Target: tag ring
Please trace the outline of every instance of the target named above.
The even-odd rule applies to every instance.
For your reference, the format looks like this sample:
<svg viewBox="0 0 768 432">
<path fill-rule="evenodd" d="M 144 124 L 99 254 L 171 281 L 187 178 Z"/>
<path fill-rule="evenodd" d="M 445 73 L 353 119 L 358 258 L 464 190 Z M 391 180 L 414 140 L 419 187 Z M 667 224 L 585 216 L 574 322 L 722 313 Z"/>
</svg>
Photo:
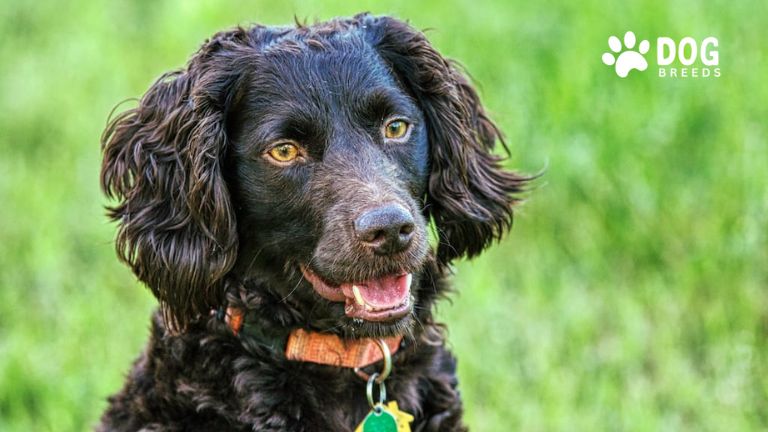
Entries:
<svg viewBox="0 0 768 432">
<path fill-rule="evenodd" d="M 392 369 L 392 362 L 391 353 L 389 347 L 383 339 L 375 339 L 376 343 L 383 355 L 383 368 L 381 372 L 370 375 L 359 368 L 354 368 L 355 373 L 363 379 L 368 381 L 370 387 L 370 378 L 375 377 L 376 383 L 382 386 L 384 381 L 389 377 Z"/>
<path fill-rule="evenodd" d="M 386 400 L 386 388 L 383 380 L 379 381 L 378 379 L 379 375 L 378 373 L 372 373 L 367 381 L 366 390 L 366 394 L 369 404 L 374 411 L 379 412 L 379 411 Z M 374 404 L 373 395 L 373 388 L 375 382 L 379 385 L 379 402 Z"/>
</svg>

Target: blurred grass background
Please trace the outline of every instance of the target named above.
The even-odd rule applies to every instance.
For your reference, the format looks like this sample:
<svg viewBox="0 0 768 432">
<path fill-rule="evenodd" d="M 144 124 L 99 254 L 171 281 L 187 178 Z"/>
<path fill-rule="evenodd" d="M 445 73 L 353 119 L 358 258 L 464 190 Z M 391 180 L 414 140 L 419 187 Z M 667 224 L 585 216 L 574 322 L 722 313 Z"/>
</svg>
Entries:
<svg viewBox="0 0 768 432">
<path fill-rule="evenodd" d="M 721 1 L 528 2 L 524 1 L 291 1 L 70 1 L 4 2 L 0 7 L 0 425 L 0 431 L 83 431 L 94 424 L 145 341 L 153 299 L 115 259 L 112 243 L 115 228 L 105 221 L 97 177 L 100 161 L 98 139 L 110 110 L 122 99 L 140 96 L 161 72 L 181 66 L 210 34 L 239 23 L 285 24 L 296 16 L 322 19 L 364 11 L 393 14 L 429 31 L 430 39 L 446 55 L 461 60 L 479 84 L 486 105 L 506 132 L 513 154 L 511 164 L 532 173 L 546 166 L 546 175 L 519 214 L 511 237 L 479 259 L 457 265 L 458 296 L 440 308 L 456 352 L 468 423 L 478 431 L 535 430 L 766 430 L 768 426 L 768 268 L 768 126 L 767 2 L 761 0 Z M 632 30 L 641 38 L 719 37 L 721 79 L 660 79 L 654 67 L 621 80 L 600 61 L 610 35 Z"/>
</svg>

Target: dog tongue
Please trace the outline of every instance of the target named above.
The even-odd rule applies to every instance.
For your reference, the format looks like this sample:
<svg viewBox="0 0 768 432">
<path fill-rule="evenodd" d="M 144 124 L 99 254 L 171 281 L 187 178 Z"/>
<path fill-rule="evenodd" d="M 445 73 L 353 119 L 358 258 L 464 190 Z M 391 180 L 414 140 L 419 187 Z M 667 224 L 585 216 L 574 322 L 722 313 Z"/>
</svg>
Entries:
<svg viewBox="0 0 768 432">
<path fill-rule="evenodd" d="M 378 279 L 365 281 L 353 284 L 347 283 L 341 285 L 342 290 L 347 299 L 359 306 L 359 300 L 376 310 L 382 310 L 394 308 L 403 304 L 408 298 L 410 294 L 410 287 L 412 275 L 409 273 L 404 275 L 388 276 Z M 359 298 L 354 291 L 356 285 Z"/>
</svg>

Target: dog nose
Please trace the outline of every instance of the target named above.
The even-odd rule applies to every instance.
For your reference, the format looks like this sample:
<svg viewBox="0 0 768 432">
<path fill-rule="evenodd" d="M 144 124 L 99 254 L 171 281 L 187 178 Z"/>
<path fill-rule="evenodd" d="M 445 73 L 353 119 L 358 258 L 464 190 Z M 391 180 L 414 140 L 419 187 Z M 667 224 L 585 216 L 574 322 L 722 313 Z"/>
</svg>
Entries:
<svg viewBox="0 0 768 432">
<path fill-rule="evenodd" d="M 364 212 L 354 222 L 354 228 L 357 238 L 365 245 L 372 248 L 375 254 L 387 255 L 399 252 L 407 248 L 413 238 L 415 227 L 414 220 L 410 212 L 398 204 L 390 204 Z"/>
</svg>

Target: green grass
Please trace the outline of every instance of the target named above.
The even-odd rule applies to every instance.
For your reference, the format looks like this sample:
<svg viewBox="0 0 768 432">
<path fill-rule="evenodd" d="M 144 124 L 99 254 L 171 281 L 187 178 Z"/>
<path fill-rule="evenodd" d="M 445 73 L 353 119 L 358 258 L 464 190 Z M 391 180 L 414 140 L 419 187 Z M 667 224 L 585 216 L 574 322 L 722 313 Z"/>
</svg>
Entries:
<svg viewBox="0 0 768 432">
<path fill-rule="evenodd" d="M 533 173 L 546 166 L 546 173 L 518 215 L 512 236 L 477 260 L 456 265 L 458 295 L 439 309 L 450 326 L 451 343 L 460 358 L 459 372 L 469 425 L 480 431 L 533 430 L 765 430 L 768 426 L 768 131 L 768 54 L 765 41 L 768 3 L 758 0 L 735 2 L 680 1 L 566 2 L 495 1 L 285 2 L 144 1 L 76 2 L 4 2 L 0 9 L 0 389 L 0 431 L 83 430 L 93 425 L 144 343 L 153 299 L 115 259 L 112 243 L 115 228 L 105 221 L 97 177 L 100 161 L 98 138 L 115 103 L 139 95 L 164 71 L 180 66 L 208 35 L 235 24 L 290 22 L 296 16 L 322 19 L 367 10 L 407 18 L 419 28 L 431 28 L 430 38 L 442 52 L 463 62 L 479 84 L 485 103 L 508 136 L 514 166 Z M 655 76 L 655 66 L 621 80 L 599 61 L 610 36 L 632 29 L 640 37 L 719 37 L 722 78 L 663 80 Z"/>
</svg>

